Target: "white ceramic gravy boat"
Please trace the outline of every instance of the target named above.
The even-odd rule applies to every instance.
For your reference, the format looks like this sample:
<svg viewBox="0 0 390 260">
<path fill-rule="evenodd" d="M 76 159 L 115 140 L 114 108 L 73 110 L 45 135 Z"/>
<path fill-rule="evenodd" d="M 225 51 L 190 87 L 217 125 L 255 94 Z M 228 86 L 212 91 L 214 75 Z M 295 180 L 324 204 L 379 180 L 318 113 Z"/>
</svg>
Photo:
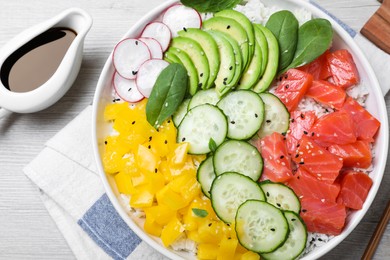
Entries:
<svg viewBox="0 0 390 260">
<path fill-rule="evenodd" d="M 72 85 L 76 78 L 80 69 L 82 58 L 84 42 L 85 37 L 92 25 L 92 19 L 90 15 L 82 9 L 76 8 L 70 8 L 60 13 L 52 18 L 25 30 L 12 39 L 1 48 L 0 53 L 0 69 L 5 60 L 13 53 L 32 39 L 51 28 L 60 27 L 72 29 L 77 34 L 68 49 L 60 64 L 55 72 L 44 84 L 33 90 L 26 92 L 13 92 L 6 88 L 0 80 L 0 118 L 12 112 L 23 113 L 30 113 L 42 110 L 52 105 L 60 99 L 68 90 Z"/>
</svg>

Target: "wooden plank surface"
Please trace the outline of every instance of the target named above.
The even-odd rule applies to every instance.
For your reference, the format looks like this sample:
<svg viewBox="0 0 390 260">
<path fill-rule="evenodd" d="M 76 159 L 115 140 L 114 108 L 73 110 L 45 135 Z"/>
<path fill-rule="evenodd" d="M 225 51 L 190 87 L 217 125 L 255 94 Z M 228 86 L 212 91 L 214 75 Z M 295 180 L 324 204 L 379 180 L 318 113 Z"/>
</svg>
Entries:
<svg viewBox="0 0 390 260">
<path fill-rule="evenodd" d="M 92 101 L 96 84 L 103 65 L 114 45 L 122 36 L 137 20 L 162 1 L 158 0 L 98 0 L 94 1 L 78 0 L 41 0 L 37 1 L 15 0 L 11 1 L 0 0 L 0 47 L 8 40 L 22 30 L 27 27 L 49 18 L 69 7 L 81 7 L 92 15 L 94 23 L 86 39 L 84 57 L 80 73 L 75 83 L 68 93 L 55 105 L 41 112 L 28 115 L 13 114 L 7 118 L 0 120 L 0 259 L 74 259 L 73 255 L 56 226 L 48 214 L 39 197 L 39 191 L 25 176 L 22 171 L 23 167 L 36 156 L 43 147 L 45 142 L 69 122 Z M 390 195 L 390 167 L 388 163 L 382 185 L 374 202 L 368 213 L 352 234 L 342 243 L 322 259 L 360 259 Z M 379 3 L 373 0 L 342 0 L 338 1 L 318 0 L 317 2 L 339 17 L 354 29 L 358 31 L 378 7 Z M 390 229 L 388 228 L 378 249 L 374 259 L 387 259 L 390 255 Z M 390 113 L 390 95 L 385 97 L 388 111 Z"/>
</svg>

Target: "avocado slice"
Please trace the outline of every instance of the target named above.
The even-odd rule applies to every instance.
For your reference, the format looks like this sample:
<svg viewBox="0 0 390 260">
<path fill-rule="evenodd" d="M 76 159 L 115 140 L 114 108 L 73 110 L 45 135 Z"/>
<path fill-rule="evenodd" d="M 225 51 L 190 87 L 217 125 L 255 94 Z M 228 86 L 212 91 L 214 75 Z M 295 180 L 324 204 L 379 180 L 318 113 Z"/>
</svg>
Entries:
<svg viewBox="0 0 390 260">
<path fill-rule="evenodd" d="M 209 34 L 213 37 L 217 44 L 220 55 L 220 60 L 221 64 L 215 81 L 215 89 L 219 96 L 221 96 L 230 91 L 231 87 L 227 86 L 227 82 L 231 82 L 235 76 L 236 66 L 236 61 L 234 51 L 234 49 L 227 39 L 223 35 L 223 33 L 216 31 L 209 31 Z"/>
<path fill-rule="evenodd" d="M 216 79 L 218 72 L 220 64 L 220 57 L 217 44 L 213 38 L 206 32 L 196 28 L 187 28 L 178 32 L 179 36 L 186 37 L 191 39 L 199 43 L 202 47 L 208 60 L 210 69 L 208 82 L 206 88 L 210 88 L 214 84 L 214 80 Z"/>
<path fill-rule="evenodd" d="M 262 52 L 260 44 L 256 41 L 255 42 L 255 47 L 253 57 L 250 64 L 245 71 L 241 77 L 238 88 L 241 89 L 249 89 L 255 85 L 258 81 L 261 75 L 262 63 L 263 61 L 262 56 Z"/>
<path fill-rule="evenodd" d="M 255 35 L 255 39 L 257 43 L 261 46 L 262 56 L 261 72 L 260 73 L 261 77 L 264 73 L 265 69 L 267 65 L 268 59 L 268 45 L 267 40 L 262 31 L 258 26 L 254 26 Z"/>
<path fill-rule="evenodd" d="M 182 51 L 178 51 L 178 50 L 174 48 L 170 48 L 165 52 L 165 56 L 170 58 L 175 57 L 179 61 L 175 62 L 181 64 L 186 68 L 189 79 L 188 83 L 189 85 L 189 89 L 188 87 L 189 94 L 193 96 L 197 91 L 199 82 L 197 69 L 195 68 L 194 64 L 191 59 L 186 53 Z"/>
<path fill-rule="evenodd" d="M 182 64 L 180 60 L 177 56 L 177 55 L 173 53 L 168 50 L 164 53 L 164 60 L 165 60 L 170 63 L 177 63 Z"/>
<path fill-rule="evenodd" d="M 279 61 L 279 48 L 278 41 L 271 31 L 265 27 L 259 24 L 254 24 L 254 26 L 257 26 L 263 33 L 267 40 L 268 48 L 268 60 L 267 65 L 261 79 L 259 81 L 253 88 L 255 92 L 259 93 L 263 92 L 268 89 L 275 77 L 277 73 Z"/>
<path fill-rule="evenodd" d="M 211 30 L 223 32 L 231 36 L 237 42 L 240 47 L 243 59 L 243 63 L 242 70 L 243 71 L 247 64 L 250 59 L 249 41 L 247 33 L 241 25 L 233 19 L 224 17 L 214 17 L 203 22 L 203 29 L 207 31 Z"/>
<path fill-rule="evenodd" d="M 197 74 L 199 83 L 198 84 L 198 88 L 206 89 L 208 81 L 210 69 L 209 71 L 209 65 L 207 57 L 205 55 L 203 48 L 195 41 L 189 38 L 179 36 L 172 39 L 171 43 L 170 48 L 174 48 L 178 51 L 186 52 L 191 59 L 198 73 Z"/>
<path fill-rule="evenodd" d="M 229 9 L 218 12 L 214 15 L 217 17 L 223 17 L 232 19 L 239 23 L 243 28 L 246 32 L 248 38 L 249 52 L 249 59 L 247 64 L 245 68 L 245 70 L 247 69 L 254 54 L 255 44 L 255 37 L 254 30 L 253 26 L 251 22 L 245 15 L 240 12 L 233 10 Z"/>
</svg>

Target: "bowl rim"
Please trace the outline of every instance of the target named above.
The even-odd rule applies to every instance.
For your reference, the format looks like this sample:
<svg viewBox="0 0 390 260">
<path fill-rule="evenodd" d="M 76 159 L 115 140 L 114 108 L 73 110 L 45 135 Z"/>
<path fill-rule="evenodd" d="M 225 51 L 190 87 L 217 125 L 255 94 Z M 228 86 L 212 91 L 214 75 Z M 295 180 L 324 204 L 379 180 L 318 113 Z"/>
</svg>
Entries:
<svg viewBox="0 0 390 260">
<path fill-rule="evenodd" d="M 379 157 L 377 166 L 375 164 L 375 171 L 378 175 L 373 184 L 362 209 L 355 212 L 353 220 L 349 222 L 340 235 L 334 237 L 324 245 L 311 252 L 300 259 L 316 259 L 326 254 L 342 242 L 356 227 L 364 217 L 372 203 L 377 193 L 382 180 L 386 164 L 388 151 L 386 148 L 389 142 L 388 119 L 386 106 L 380 86 L 375 74 L 369 62 L 348 32 L 326 12 L 314 3 L 301 0 L 279 0 L 272 3 L 286 3 L 305 8 L 311 12 L 314 16 L 324 18 L 331 22 L 333 29 L 353 52 L 355 57 L 360 60 L 364 70 L 366 71 L 368 80 L 372 84 L 370 87 L 370 95 L 374 95 L 379 113 L 378 119 L 381 123 L 380 131 L 382 136 L 383 147 L 380 154 L 375 157 Z M 107 79 L 112 77 L 108 75 L 112 67 L 112 51 L 101 72 L 97 85 L 93 101 L 92 130 L 92 140 L 94 155 L 98 171 L 102 181 L 105 190 L 112 204 L 121 217 L 132 230 L 144 241 L 160 253 L 172 259 L 183 259 L 178 253 L 166 248 L 148 235 L 145 231 L 136 224 L 126 212 L 118 200 L 112 189 L 102 166 L 98 145 L 97 130 L 98 105 Z M 137 30 L 149 23 L 170 6 L 178 2 L 178 0 L 168 0 L 150 11 L 146 14 L 126 32 L 122 39 L 134 36 Z M 270 1 L 261 1 L 263 3 Z"/>
</svg>

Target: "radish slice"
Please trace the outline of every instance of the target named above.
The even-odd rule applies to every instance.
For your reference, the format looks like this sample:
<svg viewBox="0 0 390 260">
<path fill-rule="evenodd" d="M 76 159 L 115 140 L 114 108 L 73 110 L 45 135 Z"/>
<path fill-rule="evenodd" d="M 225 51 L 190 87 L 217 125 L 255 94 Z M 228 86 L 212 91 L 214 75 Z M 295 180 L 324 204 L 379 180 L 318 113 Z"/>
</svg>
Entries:
<svg viewBox="0 0 390 260">
<path fill-rule="evenodd" d="M 160 44 L 162 48 L 163 52 L 164 51 L 168 48 L 172 35 L 170 30 L 168 26 L 163 23 L 159 22 L 152 22 L 147 25 L 144 29 L 141 35 L 141 37 L 146 38 L 153 38 L 157 40 Z"/>
<path fill-rule="evenodd" d="M 177 32 L 183 30 L 186 28 L 200 28 L 202 24 L 202 20 L 200 15 L 195 9 L 178 4 L 172 6 L 166 10 L 164 14 L 162 19 L 163 23 L 167 25 L 171 31 L 173 37 L 178 36 Z"/>
<path fill-rule="evenodd" d="M 163 53 L 162 48 L 160 44 L 156 39 L 152 38 L 139 38 L 139 40 L 145 43 L 148 47 L 150 51 L 152 60 L 153 59 L 162 59 L 163 57 Z"/>
<path fill-rule="evenodd" d="M 128 38 L 119 42 L 115 47 L 113 54 L 113 63 L 115 68 L 120 75 L 125 78 L 130 79 L 135 79 L 138 70 L 141 65 L 147 60 L 151 58 L 151 55 L 149 49 L 146 44 L 139 40 L 135 39 Z"/>
<path fill-rule="evenodd" d="M 113 86 L 117 95 L 122 99 L 125 101 L 130 102 L 137 102 L 143 99 L 144 97 L 139 91 L 136 85 L 135 81 L 136 80 L 123 78 L 120 74 L 116 72 L 113 77 Z"/>
<path fill-rule="evenodd" d="M 140 66 L 136 80 L 136 84 L 141 94 L 148 98 L 150 95 L 152 91 L 154 85 L 158 77 L 163 69 L 167 67 L 169 63 L 163 60 L 159 59 L 150 59 Z"/>
</svg>

